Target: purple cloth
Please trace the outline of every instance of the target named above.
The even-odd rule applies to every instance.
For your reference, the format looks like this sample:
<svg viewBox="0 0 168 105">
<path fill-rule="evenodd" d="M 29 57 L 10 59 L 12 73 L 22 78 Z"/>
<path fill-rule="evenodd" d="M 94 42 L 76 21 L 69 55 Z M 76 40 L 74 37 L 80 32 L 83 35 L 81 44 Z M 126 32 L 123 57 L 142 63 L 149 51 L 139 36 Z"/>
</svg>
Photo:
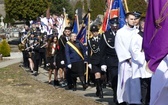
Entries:
<svg viewBox="0 0 168 105">
<path fill-rule="evenodd" d="M 143 47 L 145 54 L 146 59 L 148 62 L 148 66 L 151 71 L 155 72 L 156 69 L 165 56 L 168 54 L 168 16 L 166 18 L 166 15 L 168 15 L 168 4 L 168 0 L 149 0 L 148 8 L 146 17 L 145 26 L 143 42 Z M 165 17 L 165 19 L 162 19 L 164 20 L 157 23 L 156 20 L 163 18 Z"/>
</svg>

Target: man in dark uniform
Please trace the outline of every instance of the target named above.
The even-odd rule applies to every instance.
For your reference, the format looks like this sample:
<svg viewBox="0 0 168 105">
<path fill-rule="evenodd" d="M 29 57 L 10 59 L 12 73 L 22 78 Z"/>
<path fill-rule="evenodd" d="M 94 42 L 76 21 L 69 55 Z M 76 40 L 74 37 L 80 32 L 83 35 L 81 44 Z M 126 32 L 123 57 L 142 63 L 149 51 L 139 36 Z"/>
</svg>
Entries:
<svg viewBox="0 0 168 105">
<path fill-rule="evenodd" d="M 67 83 L 68 83 L 68 87 L 69 89 L 73 87 L 71 85 L 72 83 L 70 79 L 70 74 L 68 72 L 68 67 L 67 69 L 65 65 L 66 61 L 65 63 L 66 59 L 65 54 L 65 47 L 66 43 L 69 39 L 69 37 L 71 33 L 72 28 L 70 27 L 65 27 L 63 34 L 64 35 L 61 35 L 58 42 L 59 44 L 59 49 L 57 57 L 58 62 L 57 63 L 57 68 L 59 69 L 60 68 L 64 71 L 64 75 L 66 78 Z M 66 84 L 66 83 L 63 83 L 62 86 L 65 86 Z"/>
<path fill-rule="evenodd" d="M 115 18 L 110 19 L 110 24 L 111 28 L 102 35 L 103 39 L 102 37 L 101 44 L 101 49 L 102 63 L 103 61 L 102 65 L 106 65 L 107 67 L 107 76 L 108 76 L 107 78 L 109 82 L 110 86 L 113 90 L 114 94 L 113 97 L 114 95 L 114 102 L 118 101 L 116 100 L 117 86 L 117 80 L 118 76 L 117 78 L 118 72 L 118 60 L 114 46 L 114 44 L 116 32 L 118 29 L 118 19 L 117 17 Z"/>
<path fill-rule="evenodd" d="M 100 44 L 101 37 L 102 38 L 98 32 L 99 30 L 97 26 L 96 25 L 92 25 L 91 28 L 90 32 L 91 31 L 93 35 L 93 37 L 88 40 L 88 64 L 89 64 L 88 66 L 91 70 L 92 74 L 93 72 L 95 76 L 96 90 L 96 96 L 100 97 L 98 98 L 103 98 L 102 82 L 101 77 L 102 70 L 101 69 L 101 61 L 100 50 L 101 52 L 100 46 L 101 42 Z"/>
<path fill-rule="evenodd" d="M 135 28 L 139 29 L 139 24 L 141 16 L 142 13 L 138 12 L 139 11 L 134 11 L 133 13 L 135 17 Z"/>
</svg>

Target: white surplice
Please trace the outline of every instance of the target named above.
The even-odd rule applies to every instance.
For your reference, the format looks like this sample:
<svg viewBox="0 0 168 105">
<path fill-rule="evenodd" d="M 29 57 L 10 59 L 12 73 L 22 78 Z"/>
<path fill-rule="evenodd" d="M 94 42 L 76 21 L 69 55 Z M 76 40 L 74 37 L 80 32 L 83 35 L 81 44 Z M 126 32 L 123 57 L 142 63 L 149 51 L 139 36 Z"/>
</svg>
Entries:
<svg viewBox="0 0 168 105">
<path fill-rule="evenodd" d="M 132 37 L 133 37 L 133 35 L 137 34 L 138 31 L 137 30 L 133 28 L 129 28 L 129 27 L 125 25 L 125 26 L 118 30 L 115 39 L 115 47 L 117 55 L 119 60 L 118 72 L 118 76 L 117 93 L 117 99 L 119 103 L 126 102 L 128 102 L 130 104 L 132 103 L 137 104 L 141 104 L 140 99 L 141 99 L 140 82 L 139 78 L 133 79 L 132 77 L 133 75 L 132 70 L 132 66 L 128 63 L 128 59 L 132 58 L 131 57 L 131 54 L 129 50 Z"/>
<path fill-rule="evenodd" d="M 161 62 L 157 68 L 155 72 L 152 76 L 151 85 L 151 92 L 150 105 L 168 105 L 168 54 Z"/>
<path fill-rule="evenodd" d="M 148 78 L 152 76 L 152 72 L 151 74 L 150 72 L 146 70 L 146 64 L 144 52 L 142 50 L 142 42 L 143 38 L 138 34 L 135 35 L 134 34 L 131 40 L 130 49 L 131 57 L 132 65 L 131 63 L 132 68 L 132 72 L 133 72 L 132 78 Z"/>
</svg>

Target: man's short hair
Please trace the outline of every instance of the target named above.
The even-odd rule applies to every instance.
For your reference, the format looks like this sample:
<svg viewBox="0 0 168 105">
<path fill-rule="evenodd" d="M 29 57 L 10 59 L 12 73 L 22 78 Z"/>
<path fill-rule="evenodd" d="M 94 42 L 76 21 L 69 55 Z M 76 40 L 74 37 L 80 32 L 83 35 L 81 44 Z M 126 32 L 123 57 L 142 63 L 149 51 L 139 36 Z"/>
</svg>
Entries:
<svg viewBox="0 0 168 105">
<path fill-rule="evenodd" d="M 126 12 L 125 18 L 127 18 L 131 15 L 135 16 L 133 12 L 128 12 L 127 14 Z"/>
<path fill-rule="evenodd" d="M 70 27 L 65 27 L 64 31 L 65 30 L 70 30 L 71 32 L 72 28 Z"/>
</svg>

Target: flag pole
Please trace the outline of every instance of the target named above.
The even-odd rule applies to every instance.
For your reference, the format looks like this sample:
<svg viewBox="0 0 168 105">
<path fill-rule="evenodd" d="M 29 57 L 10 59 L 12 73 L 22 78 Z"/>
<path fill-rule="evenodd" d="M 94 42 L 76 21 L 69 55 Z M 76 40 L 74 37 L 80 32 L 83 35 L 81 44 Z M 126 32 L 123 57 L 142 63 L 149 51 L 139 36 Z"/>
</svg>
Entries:
<svg viewBox="0 0 168 105">
<path fill-rule="evenodd" d="M 76 19 L 77 23 L 77 28 L 78 32 L 77 35 L 79 32 L 79 25 L 78 12 L 78 8 L 75 12 Z"/>
<path fill-rule="evenodd" d="M 90 12 L 91 12 L 89 8 L 88 13 L 88 25 L 87 29 L 88 28 L 86 37 L 87 41 L 89 39 L 90 31 Z M 86 83 L 88 83 L 88 77 L 89 79 L 88 74 L 88 61 L 86 64 L 86 74 L 85 72 L 86 76 Z M 86 44 L 87 46 L 87 42 L 86 40 Z M 88 53 L 88 52 L 87 51 L 87 53 Z"/>
<path fill-rule="evenodd" d="M 126 12 L 129 12 L 127 1 L 128 0 L 124 0 L 125 8 L 126 8 Z"/>
</svg>

